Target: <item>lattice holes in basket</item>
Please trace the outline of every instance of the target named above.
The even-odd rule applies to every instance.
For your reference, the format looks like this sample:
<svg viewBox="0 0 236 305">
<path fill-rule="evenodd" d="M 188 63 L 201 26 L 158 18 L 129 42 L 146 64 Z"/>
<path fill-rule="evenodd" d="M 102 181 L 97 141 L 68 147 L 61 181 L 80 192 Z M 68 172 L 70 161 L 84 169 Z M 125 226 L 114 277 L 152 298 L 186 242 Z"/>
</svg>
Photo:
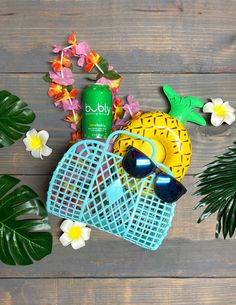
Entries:
<svg viewBox="0 0 236 305">
<path fill-rule="evenodd" d="M 105 144 L 95 140 L 85 140 L 74 146 L 67 152 L 59 163 L 53 175 L 48 192 L 47 207 L 49 212 L 59 217 L 83 222 L 99 229 L 113 234 L 136 244 L 142 247 L 153 250 L 157 249 L 166 235 L 171 223 L 174 212 L 175 204 L 170 204 L 163 202 L 154 194 L 150 191 L 153 187 L 154 179 L 154 175 L 150 176 L 146 179 L 135 179 L 127 175 L 121 168 L 122 157 L 104 150 Z"/>
</svg>

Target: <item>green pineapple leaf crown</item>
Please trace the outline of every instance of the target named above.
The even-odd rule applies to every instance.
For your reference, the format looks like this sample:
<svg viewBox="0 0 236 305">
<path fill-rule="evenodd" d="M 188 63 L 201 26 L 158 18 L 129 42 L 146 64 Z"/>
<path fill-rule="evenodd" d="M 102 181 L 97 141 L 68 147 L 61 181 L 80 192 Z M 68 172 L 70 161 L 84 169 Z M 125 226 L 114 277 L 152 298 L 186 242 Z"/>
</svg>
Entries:
<svg viewBox="0 0 236 305">
<path fill-rule="evenodd" d="M 199 189 L 193 194 L 196 195 L 204 196 L 195 207 L 194 209 L 205 208 L 198 220 L 199 224 L 213 214 L 217 213 L 215 236 L 217 239 L 222 231 L 222 233 L 224 238 L 233 236 L 236 226 L 236 142 L 234 142 L 232 146 L 228 148 L 224 154 L 216 157 L 216 160 L 206 165 L 204 171 L 197 176 L 199 180 L 195 185 Z"/>
<path fill-rule="evenodd" d="M 163 85 L 163 90 L 169 101 L 171 106 L 169 113 L 170 116 L 174 117 L 184 124 L 184 123 L 188 121 L 191 122 L 201 125 L 205 126 L 206 125 L 206 121 L 205 120 L 199 113 L 195 112 L 195 107 L 202 108 L 204 104 L 205 103 L 201 100 L 193 96 L 186 96 L 182 97 L 175 92 L 169 85 Z"/>
</svg>

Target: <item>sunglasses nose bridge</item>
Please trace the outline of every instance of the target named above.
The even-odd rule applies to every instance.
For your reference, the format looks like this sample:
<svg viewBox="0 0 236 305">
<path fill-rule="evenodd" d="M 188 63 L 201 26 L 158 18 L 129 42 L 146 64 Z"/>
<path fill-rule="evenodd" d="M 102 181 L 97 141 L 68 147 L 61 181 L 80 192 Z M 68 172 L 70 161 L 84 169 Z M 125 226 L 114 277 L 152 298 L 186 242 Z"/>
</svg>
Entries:
<svg viewBox="0 0 236 305">
<path fill-rule="evenodd" d="M 155 176 L 159 176 L 163 171 L 154 164 L 154 167 L 155 165 L 153 172 L 157 175 Z"/>
</svg>

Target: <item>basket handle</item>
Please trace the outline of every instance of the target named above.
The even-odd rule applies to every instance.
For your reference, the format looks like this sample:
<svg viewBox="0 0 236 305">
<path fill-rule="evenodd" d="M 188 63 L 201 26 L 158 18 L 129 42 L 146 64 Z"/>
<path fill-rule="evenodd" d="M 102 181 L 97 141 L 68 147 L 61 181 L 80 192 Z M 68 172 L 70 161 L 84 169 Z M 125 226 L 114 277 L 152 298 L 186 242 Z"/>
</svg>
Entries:
<svg viewBox="0 0 236 305">
<path fill-rule="evenodd" d="M 151 145 L 152 149 L 152 153 L 151 158 L 153 161 L 156 155 L 156 148 L 153 142 L 149 139 L 145 137 L 129 132 L 128 132 L 124 130 L 118 130 L 110 134 L 106 141 L 106 143 L 104 149 L 106 151 L 108 147 L 110 142 L 113 138 L 119 136 L 117 135 L 123 134 L 127 135 L 131 137 L 135 137 L 142 140 L 147 142 Z"/>
</svg>

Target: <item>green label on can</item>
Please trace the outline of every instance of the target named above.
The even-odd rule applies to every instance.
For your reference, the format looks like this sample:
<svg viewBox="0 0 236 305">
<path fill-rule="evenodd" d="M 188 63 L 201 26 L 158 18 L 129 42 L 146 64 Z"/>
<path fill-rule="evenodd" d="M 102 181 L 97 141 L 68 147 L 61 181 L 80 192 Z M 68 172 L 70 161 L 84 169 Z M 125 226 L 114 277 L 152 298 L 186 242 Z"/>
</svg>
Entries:
<svg viewBox="0 0 236 305">
<path fill-rule="evenodd" d="M 82 128 L 83 138 L 101 138 L 103 139 L 108 137 L 112 130 L 112 94 L 110 90 L 108 85 L 94 84 L 86 87 L 83 93 L 82 102 L 83 102 L 82 121 Z"/>
</svg>

